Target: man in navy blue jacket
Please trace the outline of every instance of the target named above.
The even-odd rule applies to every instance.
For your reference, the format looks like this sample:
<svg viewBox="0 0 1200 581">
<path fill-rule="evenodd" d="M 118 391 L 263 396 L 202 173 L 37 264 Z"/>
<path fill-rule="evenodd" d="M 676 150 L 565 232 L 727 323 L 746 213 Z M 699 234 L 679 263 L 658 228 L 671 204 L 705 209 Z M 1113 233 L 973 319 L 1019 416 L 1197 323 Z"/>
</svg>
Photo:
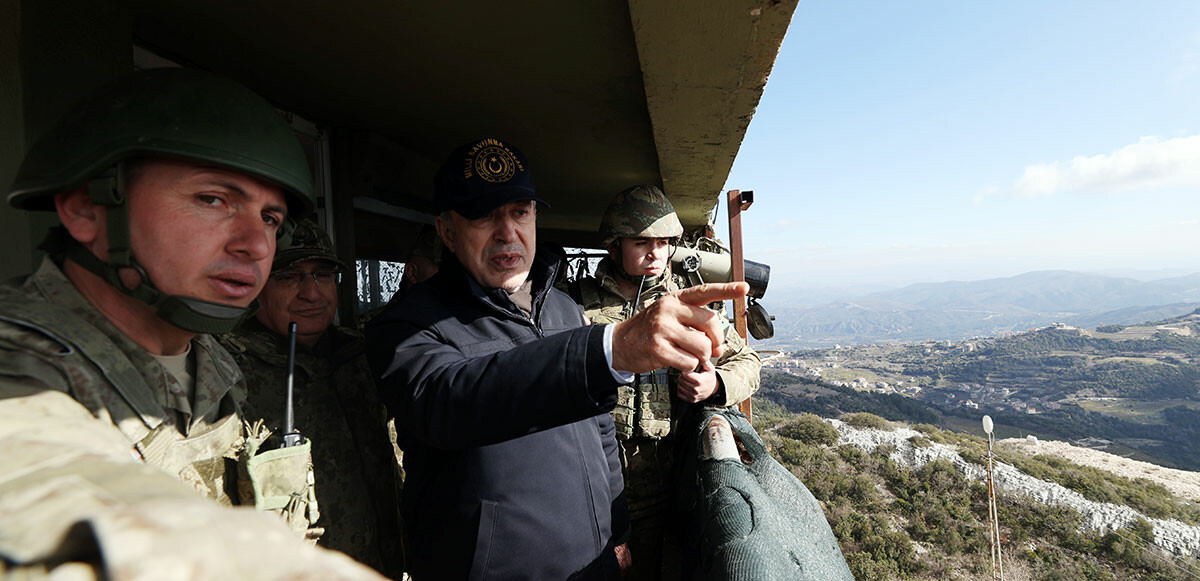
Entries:
<svg viewBox="0 0 1200 581">
<path fill-rule="evenodd" d="M 439 273 L 380 314 L 367 328 L 370 361 L 398 428 L 407 476 L 402 504 L 411 574 L 418 579 L 620 579 L 619 566 L 629 564 L 623 544 L 628 532 L 612 417 L 617 386 L 632 380 L 632 374 L 666 366 L 689 370 L 719 349 L 723 337 L 718 317 L 702 305 L 745 293 L 745 283 L 697 287 L 656 303 L 639 315 L 617 325 L 586 326 L 578 305 L 553 287 L 562 261 L 561 251 L 536 247 L 537 198 L 525 159 L 513 146 L 496 139 L 483 139 L 457 148 L 436 175 L 436 193 L 442 212 L 435 224 L 448 252 Z"/>
</svg>

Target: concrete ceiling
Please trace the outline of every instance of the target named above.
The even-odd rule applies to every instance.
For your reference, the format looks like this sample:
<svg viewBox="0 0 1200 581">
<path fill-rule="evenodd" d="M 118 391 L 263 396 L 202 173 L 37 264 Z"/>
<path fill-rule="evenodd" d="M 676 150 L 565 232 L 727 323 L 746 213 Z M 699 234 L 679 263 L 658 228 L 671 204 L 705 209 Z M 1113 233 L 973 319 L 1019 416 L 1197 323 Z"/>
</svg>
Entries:
<svg viewBox="0 0 1200 581">
<path fill-rule="evenodd" d="M 742 140 L 795 7 L 796 0 L 679 1 L 533 0 L 522 2 L 417 2 L 375 1 L 278 3 L 259 0 L 211 0 L 204 2 L 131 0 L 136 40 L 170 58 L 236 77 L 282 107 L 334 131 L 363 131 L 391 139 L 412 158 L 394 162 L 410 175 L 366 193 L 398 206 L 428 209 L 432 171 L 453 147 L 478 137 L 499 136 L 519 146 L 527 156 L 540 193 L 553 207 L 539 216 L 539 225 L 561 243 L 584 244 L 592 240 L 605 205 L 617 191 L 638 183 L 662 184 L 688 226 L 706 224 Z"/>
</svg>

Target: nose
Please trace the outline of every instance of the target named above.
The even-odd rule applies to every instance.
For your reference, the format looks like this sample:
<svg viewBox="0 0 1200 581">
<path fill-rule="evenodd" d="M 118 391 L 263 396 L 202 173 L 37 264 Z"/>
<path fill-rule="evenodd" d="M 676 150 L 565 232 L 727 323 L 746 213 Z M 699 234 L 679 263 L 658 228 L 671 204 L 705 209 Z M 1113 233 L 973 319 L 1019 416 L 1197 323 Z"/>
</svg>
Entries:
<svg viewBox="0 0 1200 581">
<path fill-rule="evenodd" d="M 229 253 L 251 261 L 258 261 L 274 255 L 276 241 L 273 232 L 263 224 L 261 216 L 240 214 L 233 218 L 229 228 L 227 244 L 226 248 Z"/>
<path fill-rule="evenodd" d="M 506 215 L 498 218 L 496 224 L 494 236 L 496 241 L 506 243 L 510 243 L 517 240 L 517 235 L 518 225 L 515 219 Z"/>
<path fill-rule="evenodd" d="M 313 275 L 309 274 L 305 274 L 301 279 L 298 289 L 297 297 L 310 301 L 315 301 L 320 299 L 319 287 Z"/>
</svg>

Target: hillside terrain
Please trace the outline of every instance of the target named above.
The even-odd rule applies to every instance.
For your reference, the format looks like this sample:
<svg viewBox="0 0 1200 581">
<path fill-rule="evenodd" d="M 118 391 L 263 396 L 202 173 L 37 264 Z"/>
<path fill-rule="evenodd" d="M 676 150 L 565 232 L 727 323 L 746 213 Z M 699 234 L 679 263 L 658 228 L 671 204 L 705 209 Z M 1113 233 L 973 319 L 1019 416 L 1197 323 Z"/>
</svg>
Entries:
<svg viewBox="0 0 1200 581">
<path fill-rule="evenodd" d="M 1036 330 L 980 340 L 922 342 L 796 351 L 768 361 L 763 383 L 777 388 L 771 397 L 792 411 L 808 411 L 825 415 L 853 411 L 872 411 L 890 419 L 927 423 L 979 433 L 979 420 L 986 412 L 996 420 L 998 435 L 1022 437 L 1027 434 L 1076 442 L 1168 466 L 1200 470 L 1200 334 L 1199 310 L 1182 316 L 1144 325 L 1106 325 L 1090 330 L 1058 324 Z M 866 407 L 857 392 L 873 393 L 876 402 Z"/>
<path fill-rule="evenodd" d="M 985 464 L 986 443 L 982 438 L 941 430 L 925 423 L 909 427 L 862 411 L 841 416 L 841 420 L 794 413 L 756 395 L 754 424 L 775 457 L 801 479 L 818 499 L 857 579 L 978 579 L 991 575 Z M 1098 579 L 1192 579 L 1200 573 L 1200 508 L 1171 492 L 1161 481 L 1197 484 L 1195 473 L 1161 473 L 1152 481 L 1136 474 L 1143 466 L 1112 472 L 1061 460 L 1062 445 L 1033 444 L 1023 440 L 1003 445 L 994 468 L 1005 580 Z"/>
<path fill-rule="evenodd" d="M 1177 316 L 1200 307 L 1200 273 L 1148 282 L 1126 278 L 1062 271 L 1040 271 L 1007 278 L 965 282 L 924 283 L 893 290 L 875 292 L 818 306 L 799 306 L 787 303 L 769 305 L 775 317 L 776 337 L 760 344 L 773 349 L 818 348 L 876 343 L 887 341 L 954 340 L 990 336 L 1004 332 L 1017 332 L 1058 322 L 1085 327 L 1107 324 L 1131 324 Z"/>
</svg>

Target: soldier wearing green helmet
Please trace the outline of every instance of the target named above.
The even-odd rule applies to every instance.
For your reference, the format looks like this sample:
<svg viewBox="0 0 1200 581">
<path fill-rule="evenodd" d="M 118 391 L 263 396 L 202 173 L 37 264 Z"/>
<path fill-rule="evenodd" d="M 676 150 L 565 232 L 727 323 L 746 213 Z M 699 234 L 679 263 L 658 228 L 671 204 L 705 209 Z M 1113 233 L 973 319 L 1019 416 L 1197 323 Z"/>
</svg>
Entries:
<svg viewBox="0 0 1200 581">
<path fill-rule="evenodd" d="M 691 405 L 730 408 L 750 397 L 758 388 L 761 359 L 727 323 L 722 354 L 687 373 L 665 368 L 641 374 L 632 385 L 618 387 L 617 406 L 612 412 L 621 453 L 632 529 L 629 545 L 633 566 L 627 579 L 678 579 L 682 573 L 674 507 L 674 435 L 671 427 Z M 670 254 L 684 230 L 671 203 L 658 187 L 642 184 L 622 191 L 610 202 L 599 229 L 609 255 L 601 260 L 593 276 L 571 283 L 569 290 L 584 309 L 586 318 L 593 324 L 620 323 L 666 294 L 680 290 L 682 282 L 670 273 Z"/>
<path fill-rule="evenodd" d="M 0 572 L 37 577 L 59 573 L 102 578 L 177 576 L 182 569 L 197 578 L 280 578 L 304 575 L 342 579 L 379 577 L 342 556 L 316 551 L 285 531 L 309 532 L 317 517 L 307 444 L 256 455 L 267 435 L 242 416 L 246 385 L 235 362 L 208 333 L 229 330 L 248 314 L 269 273 L 278 237 L 285 237 L 291 215 L 308 213 L 314 205 L 310 174 L 302 149 L 282 117 L 259 96 L 231 80 L 194 70 L 164 69 L 131 74 L 88 98 L 29 148 L 7 198 L 18 209 L 55 211 L 61 222 L 42 243 L 48 255 L 32 275 L 0 286 L 0 448 L 7 450 L 0 460 Z M 233 504 L 278 511 L 288 522 L 275 516 L 225 510 Z"/>
</svg>

